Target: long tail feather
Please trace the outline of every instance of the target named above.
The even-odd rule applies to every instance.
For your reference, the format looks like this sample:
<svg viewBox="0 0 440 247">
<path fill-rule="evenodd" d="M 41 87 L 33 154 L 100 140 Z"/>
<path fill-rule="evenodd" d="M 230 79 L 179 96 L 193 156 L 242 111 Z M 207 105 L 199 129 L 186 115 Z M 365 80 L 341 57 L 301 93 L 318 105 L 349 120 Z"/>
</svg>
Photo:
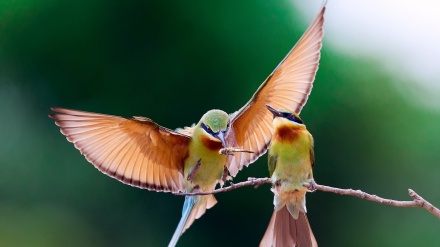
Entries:
<svg viewBox="0 0 440 247">
<path fill-rule="evenodd" d="M 174 247 L 179 239 L 181 235 L 189 217 L 193 209 L 196 202 L 196 197 L 194 196 L 186 196 L 182 212 L 182 216 L 177 227 L 169 244 L 168 247 Z"/>
<path fill-rule="evenodd" d="M 186 196 L 184 204 L 182 211 L 182 216 L 177 227 L 169 244 L 168 247 L 174 247 L 177 243 L 180 237 L 183 233 L 187 229 L 191 226 L 195 219 L 200 218 L 206 211 L 208 209 L 214 206 L 218 202 L 213 195 L 208 195 L 206 196 Z"/>
<path fill-rule="evenodd" d="M 299 212 L 298 219 L 294 219 L 286 207 L 284 207 L 279 210 L 274 212 L 270 221 L 269 225 L 261 242 L 260 243 L 260 247 L 281 247 L 285 246 L 308 247 L 318 247 L 316 240 L 312 231 L 306 215 L 304 212 Z"/>
<path fill-rule="evenodd" d="M 182 234 L 190 227 L 195 220 L 195 219 L 199 219 L 206 211 L 206 209 L 209 209 L 214 206 L 217 202 L 217 201 L 213 195 L 209 195 L 205 196 L 197 196 L 197 199 L 196 204 L 194 208 L 189 216 L 185 226 L 183 229 Z"/>
</svg>

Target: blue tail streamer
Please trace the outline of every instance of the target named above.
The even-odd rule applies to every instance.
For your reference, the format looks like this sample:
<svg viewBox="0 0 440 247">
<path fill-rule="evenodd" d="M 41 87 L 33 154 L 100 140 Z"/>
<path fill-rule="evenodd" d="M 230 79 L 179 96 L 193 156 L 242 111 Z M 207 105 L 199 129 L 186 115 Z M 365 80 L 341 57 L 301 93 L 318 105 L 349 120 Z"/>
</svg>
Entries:
<svg viewBox="0 0 440 247">
<path fill-rule="evenodd" d="M 184 226 L 185 226 L 188 219 L 194 206 L 196 201 L 196 197 L 194 196 L 186 196 L 182 211 L 182 216 L 177 227 L 169 244 L 168 247 L 174 247 L 179 239 L 182 233 Z"/>
</svg>

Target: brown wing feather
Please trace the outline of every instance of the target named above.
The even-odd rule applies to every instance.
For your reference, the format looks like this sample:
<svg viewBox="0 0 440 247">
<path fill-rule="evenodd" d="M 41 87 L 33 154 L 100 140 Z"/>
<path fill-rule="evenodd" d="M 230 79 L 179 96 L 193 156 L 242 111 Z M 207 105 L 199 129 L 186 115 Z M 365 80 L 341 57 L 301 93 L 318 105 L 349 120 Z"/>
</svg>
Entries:
<svg viewBox="0 0 440 247">
<path fill-rule="evenodd" d="M 302 108 L 305 104 L 311 91 L 313 82 L 318 68 L 322 44 L 325 2 L 320 11 L 315 19 L 294 47 L 272 73 L 264 82 L 246 105 L 238 111 L 231 115 L 232 128 L 228 140 L 229 145 L 233 145 L 243 149 L 252 151 L 255 153 L 238 153 L 234 156 L 230 156 L 229 171 L 232 176 L 235 176 L 239 170 L 253 162 L 260 156 L 265 153 L 271 138 L 273 132 L 272 121 L 272 113 L 267 110 L 266 103 L 278 109 L 292 110 L 299 114 Z"/>
<path fill-rule="evenodd" d="M 49 115 L 61 129 L 61 133 L 65 135 L 68 141 L 72 142 L 75 146 L 86 158 L 92 164 L 102 172 L 122 182 L 136 187 L 159 191 L 184 191 L 183 163 L 188 153 L 188 144 L 191 137 L 169 130 L 158 125 L 148 118 L 138 117 L 131 119 L 107 115 L 60 108 L 51 108 L 58 113 Z"/>
</svg>

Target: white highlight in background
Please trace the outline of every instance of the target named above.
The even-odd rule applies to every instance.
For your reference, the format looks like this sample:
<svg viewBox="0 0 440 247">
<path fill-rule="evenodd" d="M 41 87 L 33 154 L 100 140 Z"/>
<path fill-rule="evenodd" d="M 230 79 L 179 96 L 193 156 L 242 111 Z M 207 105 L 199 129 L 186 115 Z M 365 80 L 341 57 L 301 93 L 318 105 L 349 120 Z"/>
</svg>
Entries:
<svg viewBox="0 0 440 247">
<path fill-rule="evenodd" d="M 383 63 L 384 68 L 389 71 L 395 77 L 416 83 L 422 89 L 418 93 L 425 102 L 440 107 L 440 0 L 403 1 L 391 0 L 387 1 L 373 0 L 364 1 L 348 0 L 328 0 L 327 7 L 325 29 L 325 40 L 332 46 L 343 53 L 368 57 Z M 303 12 L 307 19 L 312 19 L 320 5 L 321 1 L 315 0 L 300 1 L 296 0 L 292 3 Z"/>
</svg>

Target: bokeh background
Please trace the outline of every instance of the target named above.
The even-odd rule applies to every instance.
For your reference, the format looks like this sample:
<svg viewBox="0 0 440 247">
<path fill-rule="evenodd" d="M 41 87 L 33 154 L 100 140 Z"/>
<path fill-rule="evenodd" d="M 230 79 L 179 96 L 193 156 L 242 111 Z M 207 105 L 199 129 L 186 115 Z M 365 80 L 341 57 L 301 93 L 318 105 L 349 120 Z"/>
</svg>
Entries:
<svg viewBox="0 0 440 247">
<path fill-rule="evenodd" d="M 190 125 L 195 122 L 209 109 L 219 108 L 231 113 L 245 104 L 260 84 L 294 44 L 311 21 L 320 6 L 320 1 L 184 1 L 149 1 L 87 0 L 67 1 L 45 0 L 1 0 L 0 8 L 0 247 L 113 246 L 166 246 L 180 218 L 184 198 L 130 187 L 103 175 L 90 165 L 65 138 L 47 115 L 51 105 L 124 116 L 146 116 L 167 127 L 174 128 Z M 408 43 L 406 39 L 382 30 L 380 26 L 393 30 L 399 20 L 391 18 L 379 25 L 374 15 L 365 13 L 368 9 L 351 4 L 347 6 L 335 0 L 328 4 L 325 39 L 320 66 L 311 96 L 301 115 L 315 138 L 316 146 L 315 178 L 318 183 L 345 188 L 355 188 L 390 198 L 408 200 L 407 189 L 412 188 L 434 204 L 440 207 L 440 121 L 438 77 L 413 75 L 411 66 L 406 66 L 401 62 L 406 59 L 421 67 L 440 67 L 414 55 L 431 48 L 424 45 L 412 45 L 413 49 L 392 54 L 385 52 Z M 318 191 L 307 196 L 309 219 L 320 246 L 435 246 L 440 244 L 440 221 L 423 209 L 394 208 L 358 199 Z M 257 246 L 266 228 L 273 210 L 271 188 L 267 185 L 259 188 L 243 188 L 217 196 L 219 203 L 194 224 L 181 238 L 178 246 Z M 233 181 L 267 176 L 266 155 L 243 171 Z M 406 29 L 405 36 L 422 41 L 440 29 L 421 25 Z M 426 17 L 423 11 L 416 13 L 396 7 L 405 16 L 415 21 Z M 389 50 L 379 42 L 368 42 L 378 35 L 391 44 Z M 344 28 L 343 23 L 355 24 L 357 20 L 369 28 Z M 376 9 L 393 12 L 391 5 L 381 6 L 380 0 Z M 410 32 L 425 28 L 427 36 Z M 434 50 L 427 53 L 436 59 L 440 54 Z"/>
</svg>

